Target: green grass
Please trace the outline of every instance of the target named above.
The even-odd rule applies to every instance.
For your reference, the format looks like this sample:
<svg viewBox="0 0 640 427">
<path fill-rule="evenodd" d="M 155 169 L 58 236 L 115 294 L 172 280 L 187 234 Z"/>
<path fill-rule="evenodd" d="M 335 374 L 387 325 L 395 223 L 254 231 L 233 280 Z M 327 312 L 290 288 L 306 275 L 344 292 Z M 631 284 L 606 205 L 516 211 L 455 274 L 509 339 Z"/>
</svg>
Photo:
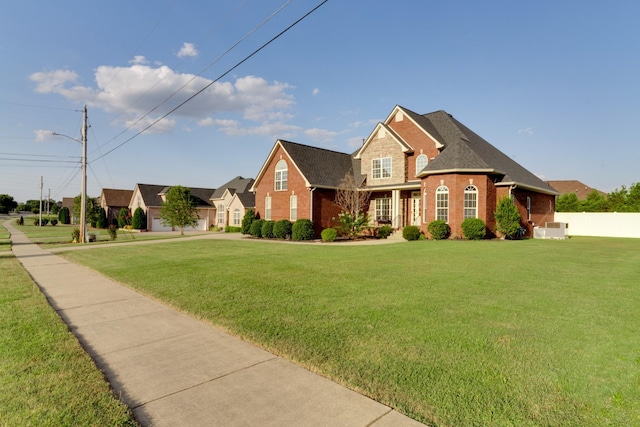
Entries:
<svg viewBox="0 0 640 427">
<path fill-rule="evenodd" d="M 3 256 L 0 260 L 0 426 L 137 426 L 126 406 L 114 396 L 102 374 L 53 310 L 14 257 Z"/>
<path fill-rule="evenodd" d="M 119 247 L 70 252 L 64 255 L 224 328 L 259 345 L 348 386 L 421 421 L 440 426 L 639 426 L 640 418 L 640 239 L 575 238 L 565 241 L 536 240 L 518 241 L 431 241 L 365 246 L 275 244 L 252 241 L 188 241 L 176 246 Z"/>
<path fill-rule="evenodd" d="M 7 229 L 1 226 L 0 227 L 0 253 L 4 252 L 8 252 L 11 251 L 11 247 L 10 234 Z"/>
</svg>

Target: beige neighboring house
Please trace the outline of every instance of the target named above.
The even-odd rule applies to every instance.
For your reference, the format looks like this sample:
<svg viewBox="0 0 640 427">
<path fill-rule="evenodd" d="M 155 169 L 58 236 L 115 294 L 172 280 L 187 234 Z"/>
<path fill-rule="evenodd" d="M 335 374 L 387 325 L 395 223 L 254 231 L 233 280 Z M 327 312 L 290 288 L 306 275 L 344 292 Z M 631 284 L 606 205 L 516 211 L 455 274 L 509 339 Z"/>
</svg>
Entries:
<svg viewBox="0 0 640 427">
<path fill-rule="evenodd" d="M 128 209 L 133 192 L 132 190 L 112 189 L 103 189 L 99 200 L 99 204 L 105 211 L 108 224 L 117 223 L 117 219 L 120 211 L 123 207 Z"/>
<path fill-rule="evenodd" d="M 241 219 L 246 209 L 254 207 L 255 203 L 255 198 L 253 194 L 248 192 L 255 181 L 251 178 L 245 178 L 238 176 L 216 189 L 211 197 L 210 202 L 216 209 L 216 219 L 214 225 L 222 229 L 229 225 L 235 226 L 240 226 Z M 240 215 L 240 223 L 236 220 L 239 213 Z M 248 202 L 250 206 L 243 204 Z M 250 196 L 240 196 L 246 194 Z M 234 224 L 238 222 L 238 225 Z"/>
<path fill-rule="evenodd" d="M 139 206 L 143 209 L 147 218 L 147 231 L 174 231 L 171 226 L 165 226 L 160 218 L 160 212 L 163 202 L 166 201 L 166 194 L 172 186 L 143 184 L 136 184 L 129 203 L 129 208 L 132 215 Z M 199 219 L 197 226 L 189 229 L 200 230 L 206 231 L 215 222 L 215 208 L 210 202 L 210 198 L 216 189 L 196 188 L 190 188 L 192 197 L 195 201 Z"/>
</svg>

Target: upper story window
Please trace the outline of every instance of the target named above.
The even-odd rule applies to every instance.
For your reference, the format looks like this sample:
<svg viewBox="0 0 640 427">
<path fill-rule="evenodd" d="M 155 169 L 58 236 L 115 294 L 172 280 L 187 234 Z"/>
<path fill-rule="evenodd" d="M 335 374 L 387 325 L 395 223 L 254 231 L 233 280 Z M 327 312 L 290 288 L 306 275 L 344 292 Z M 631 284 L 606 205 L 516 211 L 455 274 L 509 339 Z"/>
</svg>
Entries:
<svg viewBox="0 0 640 427">
<path fill-rule="evenodd" d="M 478 208 L 477 210 L 478 192 L 477 187 L 470 185 L 465 188 L 464 193 L 463 219 L 472 218 L 477 218 Z"/>
<path fill-rule="evenodd" d="M 418 175 L 426 166 L 428 162 L 428 157 L 424 154 L 420 154 L 416 159 L 416 175 Z"/>
<path fill-rule="evenodd" d="M 386 157 L 384 158 L 372 159 L 372 178 L 376 179 L 383 178 L 390 178 L 392 175 L 392 161 L 391 157 Z"/>
<path fill-rule="evenodd" d="M 277 163 L 275 167 L 275 191 L 283 190 L 287 190 L 288 185 L 288 168 L 287 164 L 285 160 L 281 159 Z"/>
<path fill-rule="evenodd" d="M 449 189 L 445 186 L 439 186 L 436 190 L 436 220 L 442 220 L 448 223 L 449 199 Z"/>
</svg>

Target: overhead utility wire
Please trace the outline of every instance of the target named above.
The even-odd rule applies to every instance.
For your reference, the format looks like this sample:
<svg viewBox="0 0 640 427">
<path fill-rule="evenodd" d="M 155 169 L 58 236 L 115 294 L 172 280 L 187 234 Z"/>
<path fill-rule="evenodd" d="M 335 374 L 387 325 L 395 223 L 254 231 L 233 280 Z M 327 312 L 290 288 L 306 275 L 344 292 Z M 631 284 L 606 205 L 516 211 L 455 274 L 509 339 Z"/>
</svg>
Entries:
<svg viewBox="0 0 640 427">
<path fill-rule="evenodd" d="M 324 0 L 304 15 L 254 51 L 218 77 L 189 97 L 181 103 L 159 118 L 120 144 L 94 160 L 97 160 L 109 154 L 132 140 L 143 133 L 168 116 L 173 113 L 201 93 L 233 71 L 247 61 L 299 23 L 327 2 L 329 0 Z"/>
<path fill-rule="evenodd" d="M 162 101 L 145 114 L 139 117 L 132 123 L 104 144 L 103 146 L 109 143 L 132 128 L 160 107 L 166 103 L 194 80 L 217 63 L 241 43 L 257 31 L 290 4 L 294 0 L 288 0 L 268 17 L 255 27 L 249 32 L 198 73 L 194 75 L 187 81 Z M 134 101 L 131 105 L 139 100 L 143 96 L 150 92 L 154 87 L 164 80 L 165 76 L 159 80 L 146 92 Z M 152 123 L 150 127 L 157 123 L 157 121 Z M 210 86 L 211 85 L 205 87 L 205 89 Z M 217 81 L 216 79 L 213 83 Z M 138 135 L 137 133 L 134 137 Z"/>
</svg>

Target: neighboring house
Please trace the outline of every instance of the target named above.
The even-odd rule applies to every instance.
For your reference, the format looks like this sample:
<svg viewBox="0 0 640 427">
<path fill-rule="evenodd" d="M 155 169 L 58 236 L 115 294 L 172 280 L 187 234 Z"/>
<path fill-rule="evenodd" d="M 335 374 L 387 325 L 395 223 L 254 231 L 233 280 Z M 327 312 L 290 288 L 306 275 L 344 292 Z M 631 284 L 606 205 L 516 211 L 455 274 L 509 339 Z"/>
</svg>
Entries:
<svg viewBox="0 0 640 427">
<path fill-rule="evenodd" d="M 162 185 L 136 184 L 129 203 L 129 209 L 132 215 L 139 206 L 143 209 L 147 218 L 147 231 L 173 231 L 171 227 L 163 225 L 160 215 L 162 204 L 166 199 L 166 194 L 171 187 Z M 196 203 L 199 218 L 198 225 L 193 229 L 202 230 L 208 230 L 215 219 L 215 209 L 209 200 L 215 189 L 191 188 L 191 195 Z"/>
<path fill-rule="evenodd" d="M 223 229 L 228 225 L 234 225 L 235 221 L 234 215 L 236 214 L 235 209 L 238 209 L 242 216 L 243 216 L 246 209 L 253 207 L 254 202 L 246 198 L 236 198 L 234 211 L 231 210 L 230 205 L 234 196 L 247 193 L 255 181 L 251 178 L 245 178 L 238 176 L 216 189 L 211 197 L 210 202 L 216 209 L 216 219 L 214 224 L 218 227 Z M 249 202 L 251 206 L 245 206 L 242 202 L 243 200 Z M 250 197 L 254 199 L 253 195 Z M 240 202 L 241 206 L 237 203 Z"/>
<path fill-rule="evenodd" d="M 120 211 L 123 207 L 128 209 L 133 192 L 132 190 L 110 189 L 103 189 L 99 200 L 99 204 L 105 211 L 108 224 L 117 223 L 117 219 Z"/>
<path fill-rule="evenodd" d="M 371 193 L 368 213 L 374 225 L 389 224 L 398 229 L 408 225 L 417 225 L 424 233 L 431 220 L 442 219 L 450 225 L 453 237 L 462 235 L 461 224 L 464 219 L 474 217 L 482 219 L 490 230 L 495 230 L 494 212 L 500 197 L 511 196 L 520 212 L 525 235 L 532 236 L 535 225 L 553 221 L 557 191 L 473 132 L 443 110 L 421 115 L 396 105 L 384 122 L 377 124 L 360 149 L 351 155 L 278 140 L 266 160 L 252 188 L 256 195 L 256 211 L 262 218 L 275 220 L 282 219 L 308 218 L 312 220 L 317 234 L 324 228 L 334 225 L 340 210 L 335 203 L 335 192 L 346 173 L 352 173 L 356 182 L 363 182 L 361 189 Z"/>
<path fill-rule="evenodd" d="M 242 225 L 242 219 L 247 211 L 250 209 L 255 209 L 255 194 L 247 191 L 242 193 L 235 193 L 231 199 L 227 208 L 228 216 L 228 225 L 239 227 Z"/>
<path fill-rule="evenodd" d="M 577 180 L 555 180 L 553 181 L 546 181 L 549 185 L 559 192 L 562 195 L 572 193 L 576 193 L 578 200 L 585 200 L 588 194 L 595 190 L 606 198 L 607 194 L 601 191 L 594 188 L 590 187 L 583 183 Z"/>
</svg>

